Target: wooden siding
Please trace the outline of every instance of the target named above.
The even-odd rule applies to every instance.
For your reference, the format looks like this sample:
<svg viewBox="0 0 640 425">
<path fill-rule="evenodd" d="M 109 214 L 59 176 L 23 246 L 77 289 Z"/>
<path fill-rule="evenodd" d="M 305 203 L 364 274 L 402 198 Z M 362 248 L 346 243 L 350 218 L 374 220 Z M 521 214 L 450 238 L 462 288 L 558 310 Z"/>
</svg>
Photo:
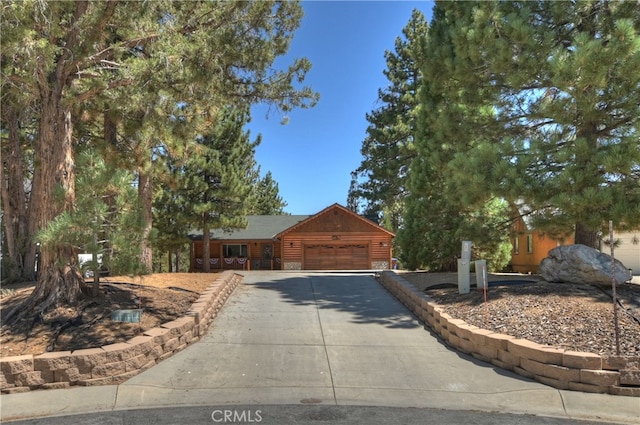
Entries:
<svg viewBox="0 0 640 425">
<path fill-rule="evenodd" d="M 537 273 L 540 262 L 547 257 L 550 250 L 558 246 L 573 244 L 573 237 L 563 241 L 559 241 L 551 238 L 536 230 L 529 230 L 521 218 L 514 223 L 513 229 L 512 244 L 511 267 L 514 272 L 523 273 Z"/>
<path fill-rule="evenodd" d="M 222 269 L 238 269 L 242 270 L 259 269 L 280 269 L 281 265 L 277 260 L 280 247 L 280 243 L 275 243 L 270 240 L 215 240 L 210 242 L 210 259 L 212 259 L 211 270 Z M 191 271 L 198 271 L 203 269 L 201 264 L 203 251 L 203 244 L 202 240 L 192 241 L 191 267 Z M 224 258 L 223 245 L 247 245 L 248 257 L 242 257 L 233 260 Z M 270 246 L 272 255 L 270 257 L 265 256 L 265 246 Z"/>
<path fill-rule="evenodd" d="M 285 262 L 296 262 L 301 264 L 305 264 L 304 251 L 304 245 L 331 244 L 338 245 L 359 244 L 368 245 L 368 266 L 365 268 L 372 268 L 373 263 L 380 262 L 385 262 L 390 268 L 391 262 L 391 236 L 383 232 L 379 232 L 374 234 L 370 232 L 338 233 L 334 234 L 323 232 L 306 233 L 292 232 L 285 235 L 282 241 L 283 257 Z"/>
<path fill-rule="evenodd" d="M 393 234 L 336 203 L 320 212 L 277 234 L 274 240 L 235 240 L 231 241 L 213 240 L 211 252 L 212 257 L 218 253 L 223 267 L 222 244 L 247 244 L 249 248 L 249 266 L 265 268 L 266 262 L 263 253 L 267 244 L 272 248 L 272 257 L 269 261 L 271 268 L 296 270 L 305 267 L 305 246 L 310 247 L 309 256 L 316 257 L 315 262 L 309 262 L 310 266 L 318 267 L 322 269 L 331 269 L 337 266 L 347 269 L 361 268 L 370 269 L 390 268 L 392 264 L 392 244 Z M 192 270 L 198 269 L 193 264 L 202 254 L 202 241 L 192 242 Z M 325 259 L 320 254 L 324 248 L 329 256 Z M 313 245 L 317 251 L 313 255 Z"/>
<path fill-rule="evenodd" d="M 376 224 L 367 220 L 347 213 L 336 208 L 327 211 L 315 217 L 313 217 L 305 223 L 291 231 L 293 232 L 306 234 L 321 233 L 364 233 L 368 234 L 380 232 L 385 233 L 384 231 L 376 229 Z"/>
</svg>

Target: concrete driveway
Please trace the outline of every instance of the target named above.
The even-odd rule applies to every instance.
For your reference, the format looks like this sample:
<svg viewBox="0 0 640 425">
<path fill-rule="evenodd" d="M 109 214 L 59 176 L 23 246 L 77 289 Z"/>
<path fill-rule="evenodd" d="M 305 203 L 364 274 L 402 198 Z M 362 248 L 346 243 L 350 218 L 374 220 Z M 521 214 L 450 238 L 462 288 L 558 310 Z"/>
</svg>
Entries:
<svg viewBox="0 0 640 425">
<path fill-rule="evenodd" d="M 207 336 L 198 343 L 120 386 L 118 397 L 131 407 L 177 403 L 217 403 L 288 404 L 311 403 L 483 410 L 575 417 L 584 417 L 590 394 L 559 391 L 450 350 L 427 330 L 407 309 L 378 284 L 373 275 L 350 273 L 249 272 L 215 321 Z M 585 399 L 572 395 L 587 395 Z M 613 395 L 606 400 L 617 400 Z"/>
<path fill-rule="evenodd" d="M 46 403 L 60 407 L 57 413 L 144 408 L 164 406 L 223 405 L 298 405 L 317 404 L 431 408 L 521 413 L 569 418 L 591 418 L 625 421 L 636 416 L 640 404 L 638 399 L 558 390 L 526 379 L 449 349 L 434 336 L 401 304 L 379 285 L 372 275 L 353 273 L 246 272 L 244 280 L 213 322 L 208 334 L 197 343 L 119 386 L 38 391 L 40 407 Z M 23 398 L 11 396 L 15 408 L 40 409 L 33 404 L 34 393 Z"/>
</svg>

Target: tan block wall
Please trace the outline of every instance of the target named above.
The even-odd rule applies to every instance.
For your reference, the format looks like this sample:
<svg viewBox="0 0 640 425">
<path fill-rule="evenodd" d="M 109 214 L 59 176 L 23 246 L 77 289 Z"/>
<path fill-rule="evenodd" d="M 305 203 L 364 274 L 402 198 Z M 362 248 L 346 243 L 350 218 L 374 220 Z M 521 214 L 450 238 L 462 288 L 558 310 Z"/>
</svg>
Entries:
<svg viewBox="0 0 640 425">
<path fill-rule="evenodd" d="M 452 318 L 427 295 L 420 292 L 410 283 L 400 276 L 391 271 L 383 271 L 379 279 L 381 284 L 412 311 L 418 319 L 425 323 L 449 345 L 460 351 L 501 368 L 509 370 L 555 388 L 578 391 L 640 397 L 640 356 L 602 356 L 591 353 L 577 352 L 549 346 L 545 346 L 529 341 L 475 327 L 459 319 Z"/>
<path fill-rule="evenodd" d="M 28 355 L 0 358 L 0 388 L 3 393 L 15 393 L 38 389 L 62 388 L 74 385 L 86 386 L 112 384 L 118 384 L 153 366 L 160 361 L 171 356 L 197 340 L 204 334 L 220 309 L 243 277 L 230 270 L 219 274 L 217 278 L 191 306 L 190 310 L 182 317 L 149 330 L 125 342 L 94 348 L 72 351 L 44 353 L 36 356 Z"/>
</svg>

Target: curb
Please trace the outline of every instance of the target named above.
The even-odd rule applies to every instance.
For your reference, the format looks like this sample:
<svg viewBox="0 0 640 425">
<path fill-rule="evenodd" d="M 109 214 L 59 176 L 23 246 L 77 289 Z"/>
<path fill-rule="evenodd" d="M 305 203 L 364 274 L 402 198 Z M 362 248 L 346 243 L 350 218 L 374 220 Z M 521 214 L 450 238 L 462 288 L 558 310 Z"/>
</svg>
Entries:
<svg viewBox="0 0 640 425">
<path fill-rule="evenodd" d="M 526 340 L 476 327 L 449 315 L 430 297 L 420 291 L 408 281 L 391 271 L 383 271 L 379 277 L 379 281 L 384 287 L 436 333 L 450 346 L 477 359 L 537 381 L 541 383 L 558 389 L 636 397 L 640 397 L 640 356 L 601 356 L 593 353 L 572 351 L 539 344 Z"/>
<path fill-rule="evenodd" d="M 0 389 L 3 394 L 10 394 L 39 389 L 56 389 L 74 386 L 114 385 L 119 384 L 142 372 L 199 340 L 204 334 L 222 306 L 242 279 L 241 275 L 236 274 L 232 271 L 227 271 L 220 274 L 191 306 L 189 311 L 182 317 L 148 330 L 124 342 L 93 348 L 72 351 L 52 352 L 36 355 L 27 355 L 8 357 L 0 359 Z"/>
</svg>

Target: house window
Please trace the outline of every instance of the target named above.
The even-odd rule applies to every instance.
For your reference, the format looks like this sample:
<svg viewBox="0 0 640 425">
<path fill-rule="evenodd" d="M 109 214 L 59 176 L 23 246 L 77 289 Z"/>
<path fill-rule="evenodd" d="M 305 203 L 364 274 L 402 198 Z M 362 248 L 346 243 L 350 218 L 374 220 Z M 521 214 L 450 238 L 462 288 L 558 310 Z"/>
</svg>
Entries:
<svg viewBox="0 0 640 425">
<path fill-rule="evenodd" d="M 527 237 L 527 253 L 532 254 L 533 252 L 533 236 L 532 234 L 528 234 Z"/>
<path fill-rule="evenodd" d="M 248 257 L 248 245 L 244 244 L 236 244 L 232 245 L 223 245 L 223 254 L 225 258 L 238 257 Z"/>
<path fill-rule="evenodd" d="M 514 254 L 519 254 L 519 238 L 517 235 L 514 239 L 513 250 L 514 248 Z"/>
</svg>

